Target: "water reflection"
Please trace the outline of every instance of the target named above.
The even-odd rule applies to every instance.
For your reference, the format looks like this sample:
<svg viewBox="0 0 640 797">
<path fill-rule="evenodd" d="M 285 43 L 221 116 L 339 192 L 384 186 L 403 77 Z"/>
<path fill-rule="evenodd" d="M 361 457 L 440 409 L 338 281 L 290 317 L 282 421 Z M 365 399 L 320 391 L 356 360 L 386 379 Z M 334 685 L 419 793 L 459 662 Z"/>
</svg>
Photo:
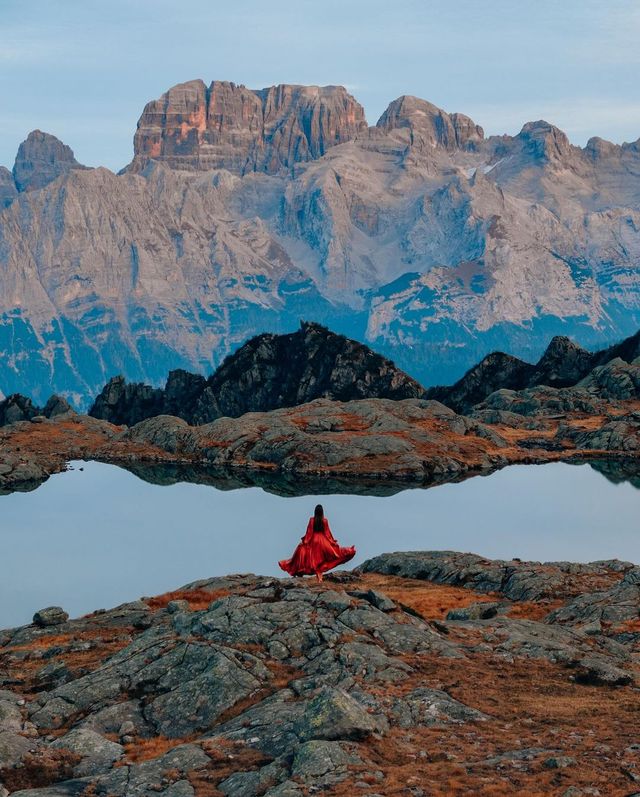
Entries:
<svg viewBox="0 0 640 797">
<path fill-rule="evenodd" d="M 388 497 L 410 489 L 426 489 L 446 484 L 458 483 L 479 475 L 488 475 L 472 471 L 454 476 L 435 478 L 423 482 L 381 479 L 350 479 L 331 477 L 312 477 L 264 471 L 232 471 L 207 468 L 202 466 L 155 463 L 134 463 L 121 466 L 145 482 L 161 486 L 168 486 L 181 483 L 190 483 L 210 486 L 222 491 L 253 487 L 259 487 L 266 492 L 283 497 L 326 494 L 337 494 Z M 614 484 L 626 482 L 640 490 L 640 461 L 629 459 L 615 460 L 575 460 L 568 463 L 582 466 L 586 463 Z"/>
<path fill-rule="evenodd" d="M 638 460 L 626 459 L 618 460 L 594 460 L 589 462 L 592 468 L 602 475 L 609 481 L 614 484 L 628 483 L 637 489 L 640 489 L 640 464 Z"/>
<path fill-rule="evenodd" d="M 434 479 L 423 483 L 405 480 L 373 479 L 350 479 L 331 477 L 312 477 L 265 471 L 238 471 L 220 470 L 192 465 L 177 465 L 158 463 L 136 463 L 121 466 L 147 483 L 164 486 L 168 486 L 181 483 L 190 483 L 210 486 L 222 491 L 234 490 L 244 488 L 258 487 L 268 493 L 283 497 L 295 497 L 319 494 L 340 494 L 385 497 L 392 496 L 409 489 L 422 489 L 469 478 L 473 473 L 466 474 L 453 478 Z"/>
<path fill-rule="evenodd" d="M 374 555 L 393 550 L 449 549 L 473 551 L 492 558 L 587 561 L 612 557 L 640 562 L 640 495 L 638 474 L 629 463 L 556 464 L 516 466 L 432 489 L 405 489 L 415 485 L 381 482 L 357 485 L 353 482 L 280 480 L 266 474 L 229 476 L 196 468 L 136 467 L 128 471 L 110 464 L 75 462 L 72 472 L 54 475 L 37 490 L 0 497 L 0 628 L 29 621 L 35 610 L 47 605 L 61 605 L 74 615 L 175 588 L 195 579 L 235 572 L 254 572 L 280 575 L 276 561 L 291 554 L 317 501 L 324 503 L 334 532 L 343 545 L 355 544 L 358 552 L 353 566 Z"/>
</svg>

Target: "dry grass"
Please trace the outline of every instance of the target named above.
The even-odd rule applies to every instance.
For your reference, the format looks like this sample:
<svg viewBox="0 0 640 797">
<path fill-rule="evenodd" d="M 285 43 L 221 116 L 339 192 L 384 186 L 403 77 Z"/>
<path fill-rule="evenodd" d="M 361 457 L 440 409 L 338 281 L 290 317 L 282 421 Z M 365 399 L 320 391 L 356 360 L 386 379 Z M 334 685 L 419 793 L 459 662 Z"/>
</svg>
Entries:
<svg viewBox="0 0 640 797">
<path fill-rule="evenodd" d="M 121 766 L 127 764 L 135 764 L 154 759 L 160 757 L 176 747 L 195 741 L 199 737 L 196 735 L 191 735 L 187 737 L 175 738 L 170 738 L 162 735 L 147 739 L 140 738 L 129 744 L 124 745 L 125 756 L 115 766 Z"/>
<path fill-rule="evenodd" d="M 381 591 L 397 603 L 408 607 L 427 620 L 443 620 L 450 609 L 466 607 L 477 602 L 492 602 L 503 598 L 493 593 L 477 593 L 465 588 L 438 584 L 418 579 L 408 579 L 397 576 L 389 576 L 372 573 L 362 574 L 359 580 L 348 587 L 358 589 L 372 589 Z"/>
<path fill-rule="evenodd" d="M 529 602 L 525 601 L 519 602 L 514 602 L 506 613 L 508 617 L 515 619 L 524 619 L 537 621 L 541 621 L 551 612 L 563 605 L 565 601 L 562 599 L 551 600 L 547 599 Z"/>
<path fill-rule="evenodd" d="M 44 749 L 33 753 L 27 753 L 23 758 L 20 767 L 8 767 L 0 769 L 0 783 L 10 792 L 29 789 L 45 788 L 55 783 L 70 779 L 73 773 L 73 768 L 80 760 L 80 756 L 67 750 Z"/>
<path fill-rule="evenodd" d="M 187 777 L 195 792 L 195 797 L 223 797 L 223 793 L 217 788 L 218 784 L 236 772 L 256 770 L 265 765 L 271 760 L 259 751 L 246 745 L 241 742 L 231 741 L 222 737 L 216 737 L 202 741 L 202 748 L 211 760 L 211 764 L 205 770 L 189 772 Z M 265 791 L 269 787 L 265 785 Z"/>
<path fill-rule="evenodd" d="M 355 767 L 349 780 L 326 793 L 340 797 L 354 794 L 353 781 L 359 779 L 374 783 L 369 774 L 380 770 L 385 778 L 373 790 L 388 797 L 407 797 L 411 786 L 420 787 L 428 797 L 525 795 L 536 796 L 561 795 L 570 786 L 599 788 L 601 795 L 616 797 L 634 792 L 625 768 L 637 765 L 637 754 L 624 752 L 635 741 L 640 709 L 635 690 L 579 686 L 569 679 L 570 671 L 543 661 L 516 659 L 513 663 L 485 654 L 471 654 L 465 659 L 444 661 L 438 656 L 408 656 L 404 658 L 416 671 L 406 682 L 381 690 L 381 696 L 399 694 L 422 685 L 445 690 L 456 699 L 489 715 L 490 721 L 435 727 L 413 727 L 408 731 L 396 727 L 379 739 L 373 738 L 360 747 L 360 755 L 368 761 L 364 768 Z M 539 747 L 543 750 L 533 761 L 492 763 L 490 759 L 508 751 Z M 542 763 L 554 754 L 575 757 L 576 763 L 564 769 L 548 769 Z"/>
<path fill-rule="evenodd" d="M 15 683 L 13 689 L 26 694 L 40 690 L 36 678 L 38 671 L 47 664 L 55 662 L 63 662 L 69 671 L 75 675 L 95 670 L 109 657 L 125 647 L 132 639 L 133 629 L 122 627 L 120 628 L 109 628 L 89 629 L 67 634 L 44 634 L 25 644 L 3 647 L 0 654 L 0 670 L 4 671 Z M 92 646 L 87 650 L 72 650 L 74 643 L 91 642 Z M 44 659 L 41 652 L 60 647 L 60 651 Z M 33 655 L 14 659 L 13 654 L 33 653 Z"/>
<path fill-rule="evenodd" d="M 146 601 L 147 605 L 153 610 L 165 609 L 169 602 L 177 600 L 186 600 L 189 604 L 191 610 L 202 610 L 207 608 L 213 601 L 231 594 L 229 590 L 222 589 L 214 590 L 199 589 L 181 590 L 175 590 L 152 598 Z"/>
</svg>

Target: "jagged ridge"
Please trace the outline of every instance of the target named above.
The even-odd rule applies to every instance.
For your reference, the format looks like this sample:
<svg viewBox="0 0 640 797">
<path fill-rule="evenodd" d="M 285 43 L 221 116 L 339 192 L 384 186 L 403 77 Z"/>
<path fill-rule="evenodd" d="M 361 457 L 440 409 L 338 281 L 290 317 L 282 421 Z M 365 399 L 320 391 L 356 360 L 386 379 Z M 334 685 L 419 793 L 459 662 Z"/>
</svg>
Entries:
<svg viewBox="0 0 640 797">
<path fill-rule="evenodd" d="M 319 324 L 303 322 L 298 332 L 286 335 L 262 334 L 252 339 L 225 360 L 209 379 L 180 370 L 170 372 L 164 390 L 141 384 L 127 384 L 122 376 L 113 378 L 98 396 L 89 412 L 91 416 L 119 424 L 133 425 L 146 418 L 164 414 L 177 416 L 191 424 L 204 424 L 223 416 L 236 417 L 251 411 L 266 411 L 303 404 L 318 398 L 346 401 L 363 398 L 385 398 L 394 399 L 417 398 L 424 394 L 424 388 L 391 362 L 362 344 L 332 332 Z"/>
</svg>

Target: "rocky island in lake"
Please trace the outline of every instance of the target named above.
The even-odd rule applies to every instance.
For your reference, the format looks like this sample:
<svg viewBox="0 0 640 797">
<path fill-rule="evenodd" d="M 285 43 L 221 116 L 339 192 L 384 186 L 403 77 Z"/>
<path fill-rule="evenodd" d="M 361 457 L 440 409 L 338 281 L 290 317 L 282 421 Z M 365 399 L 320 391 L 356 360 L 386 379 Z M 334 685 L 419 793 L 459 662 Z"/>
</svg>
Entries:
<svg viewBox="0 0 640 797">
<path fill-rule="evenodd" d="M 208 378 L 182 371 L 171 372 L 164 388 L 128 383 L 121 377 L 112 378 L 95 400 L 87 416 L 74 412 L 65 400 L 53 395 L 42 409 L 21 395 L 13 395 L 0 402 L 0 488 L 24 490 L 63 468 L 69 459 L 92 459 L 123 464 L 166 463 L 203 466 L 217 472 L 280 473 L 301 478 L 323 476 L 430 483 L 490 471 L 509 464 L 603 457 L 636 460 L 640 457 L 640 333 L 607 350 L 593 354 L 562 338 L 554 338 L 536 366 L 499 354 L 490 355 L 450 388 L 424 388 L 392 363 L 365 346 L 312 323 L 303 323 L 299 332 L 284 336 L 264 335 L 251 340 L 230 357 Z M 513 368 L 494 368 L 500 359 L 513 361 Z"/>
</svg>

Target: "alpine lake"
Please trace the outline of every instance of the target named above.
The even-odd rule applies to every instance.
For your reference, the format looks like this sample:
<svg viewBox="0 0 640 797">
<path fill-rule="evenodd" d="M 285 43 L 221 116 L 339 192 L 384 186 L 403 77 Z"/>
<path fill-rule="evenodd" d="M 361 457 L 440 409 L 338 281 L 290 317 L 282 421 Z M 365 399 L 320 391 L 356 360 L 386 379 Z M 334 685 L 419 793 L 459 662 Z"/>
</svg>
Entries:
<svg viewBox="0 0 640 797">
<path fill-rule="evenodd" d="M 317 502 L 322 504 L 340 545 L 356 545 L 357 555 L 347 568 L 387 551 L 443 549 L 474 552 L 490 558 L 582 562 L 616 558 L 640 563 L 640 469 L 637 463 L 611 462 L 511 466 L 488 475 L 427 487 L 403 484 L 320 481 L 309 483 L 265 477 L 258 480 L 216 477 L 199 470 L 154 466 L 128 470 L 108 464 L 76 461 L 33 491 L 0 495 L 1 572 L 0 585 L 0 629 L 30 622 L 36 609 L 58 604 L 73 616 L 171 590 L 198 579 L 237 572 L 284 576 L 276 562 L 291 555 Z"/>
</svg>

